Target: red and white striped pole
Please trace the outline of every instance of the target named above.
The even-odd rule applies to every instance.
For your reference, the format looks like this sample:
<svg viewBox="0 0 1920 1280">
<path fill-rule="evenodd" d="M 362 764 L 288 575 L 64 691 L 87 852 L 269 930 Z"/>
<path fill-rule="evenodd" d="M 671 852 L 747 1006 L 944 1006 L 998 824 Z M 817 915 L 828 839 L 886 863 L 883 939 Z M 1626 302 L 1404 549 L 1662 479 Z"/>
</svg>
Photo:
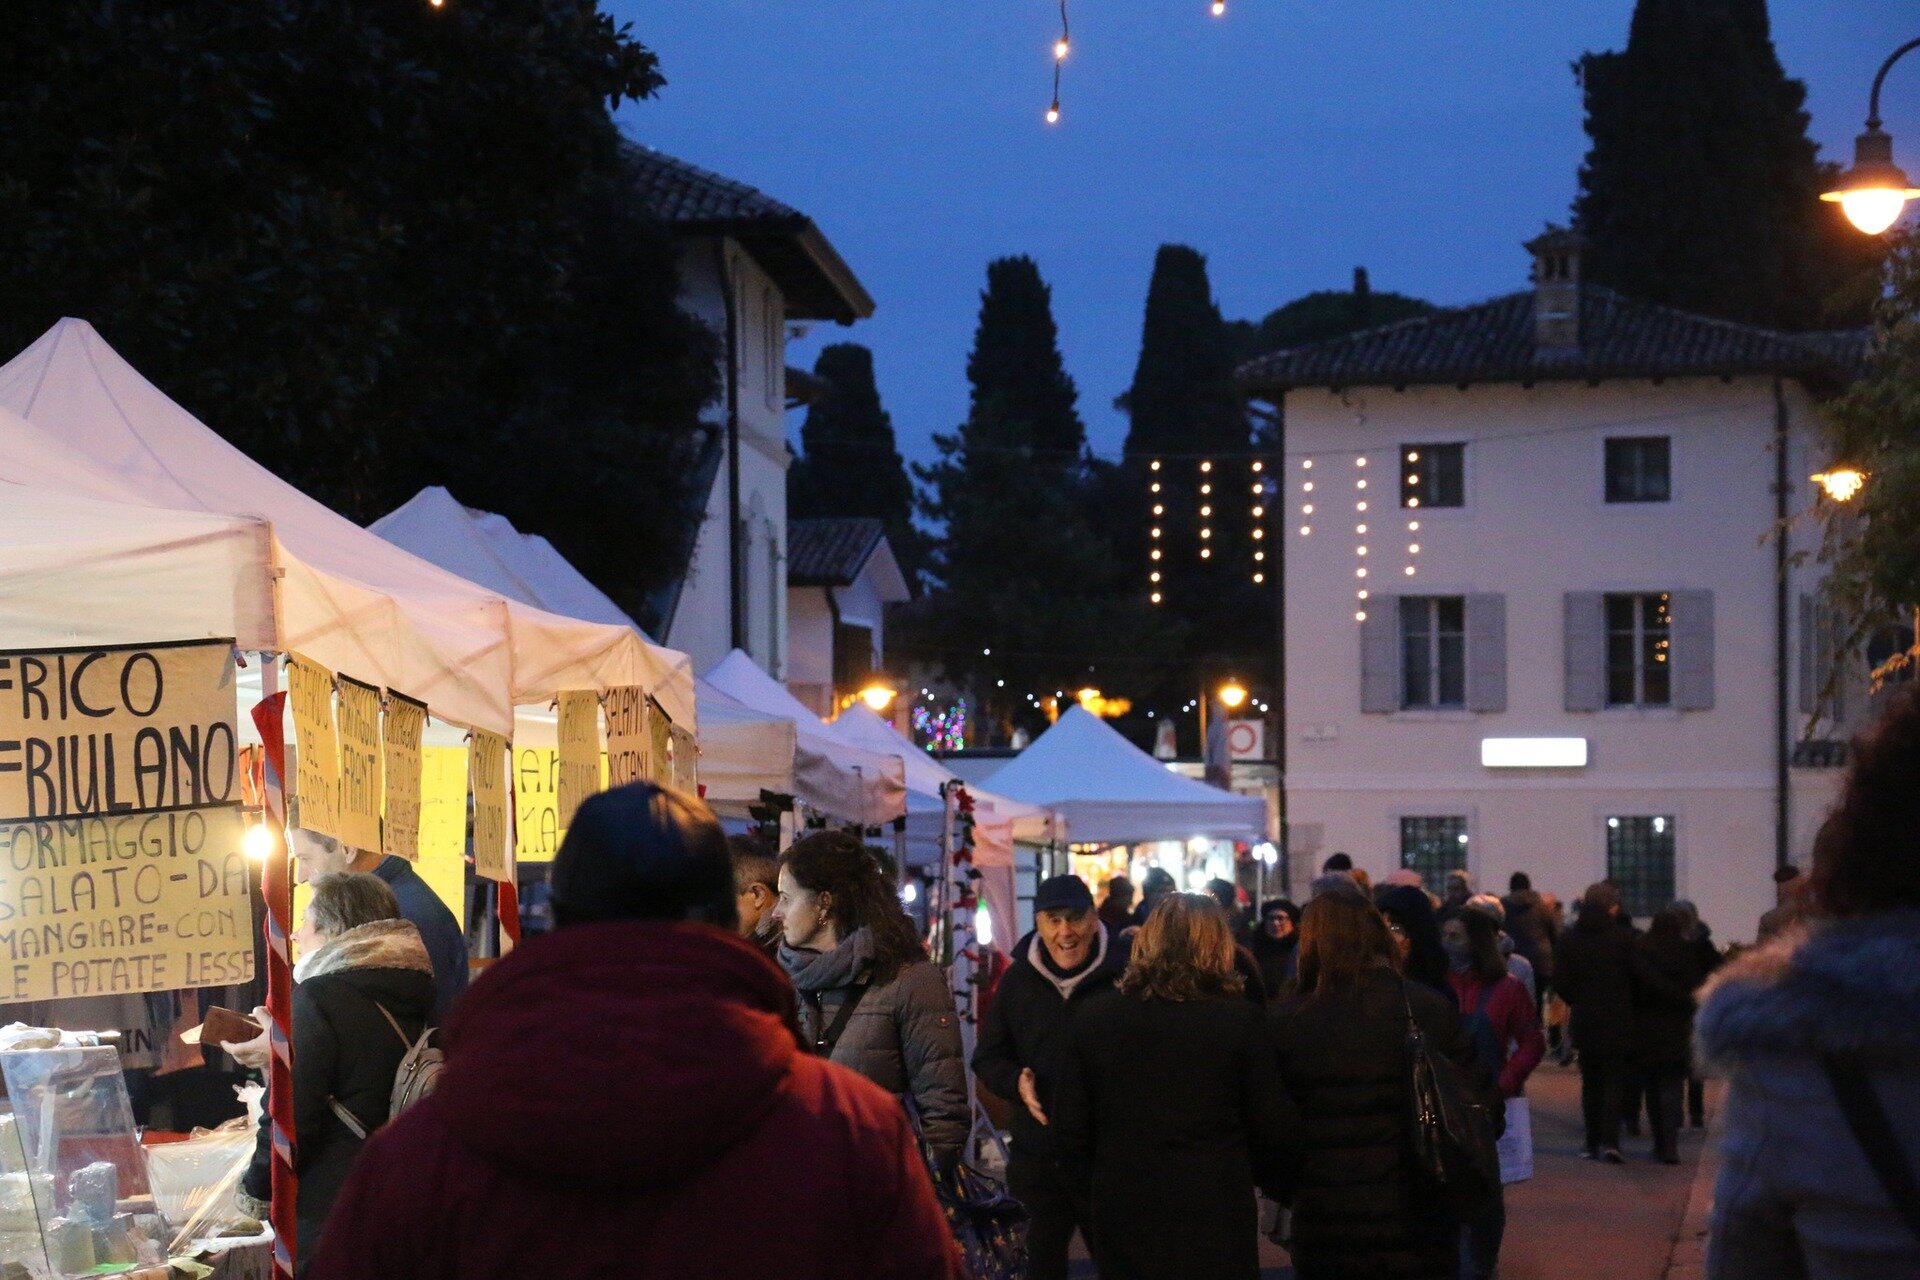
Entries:
<svg viewBox="0 0 1920 1280">
<path fill-rule="evenodd" d="M 271 1184 L 270 1219 L 275 1235 L 273 1260 L 275 1275 L 282 1280 L 293 1280 L 297 1227 L 297 1186 L 294 1168 L 294 1102 L 290 1037 L 292 977 L 289 941 L 292 909 L 292 870 L 286 836 L 284 709 L 286 692 L 269 692 L 251 712 L 263 743 L 264 822 L 273 839 L 263 870 L 263 890 L 267 911 L 264 924 L 267 946 L 267 1008 L 271 1018 L 267 1101 L 271 1139 Z M 267 655 L 264 674 L 270 690 L 277 657 Z"/>
</svg>

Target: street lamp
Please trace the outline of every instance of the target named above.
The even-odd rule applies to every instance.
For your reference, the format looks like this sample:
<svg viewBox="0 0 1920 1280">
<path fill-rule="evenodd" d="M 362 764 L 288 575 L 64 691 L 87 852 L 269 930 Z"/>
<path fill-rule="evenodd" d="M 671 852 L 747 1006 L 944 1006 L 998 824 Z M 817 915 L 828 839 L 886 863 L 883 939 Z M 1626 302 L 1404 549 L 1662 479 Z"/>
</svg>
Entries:
<svg viewBox="0 0 1920 1280">
<path fill-rule="evenodd" d="M 873 711 L 877 714 L 884 712 L 898 694 L 896 690 L 884 684 L 875 683 L 867 686 L 859 692 L 858 697 Z"/>
<path fill-rule="evenodd" d="M 1223 706 L 1230 711 L 1238 710 L 1247 700 L 1248 693 L 1244 686 L 1235 681 L 1229 681 L 1218 690 L 1218 697 Z"/>
<path fill-rule="evenodd" d="M 1907 201 L 1920 197 L 1920 189 L 1912 187 L 1906 174 L 1894 163 L 1891 136 L 1882 130 L 1878 107 L 1881 88 L 1891 66 L 1902 56 L 1920 46 L 1919 37 L 1897 48 L 1880 67 L 1872 83 L 1866 131 L 1857 137 L 1854 165 L 1842 175 L 1838 188 L 1820 195 L 1823 201 L 1840 203 L 1847 218 L 1861 232 L 1872 235 L 1886 231 L 1899 219 Z"/>
</svg>

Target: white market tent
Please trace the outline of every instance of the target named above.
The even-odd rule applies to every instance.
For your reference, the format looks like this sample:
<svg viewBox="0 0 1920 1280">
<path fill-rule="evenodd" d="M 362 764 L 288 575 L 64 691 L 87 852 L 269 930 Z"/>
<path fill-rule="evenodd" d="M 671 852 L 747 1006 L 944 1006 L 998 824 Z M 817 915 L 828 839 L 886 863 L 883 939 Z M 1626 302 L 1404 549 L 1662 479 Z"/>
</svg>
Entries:
<svg viewBox="0 0 1920 1280">
<path fill-rule="evenodd" d="M 683 655 L 651 645 L 627 628 L 563 617 L 487 590 L 393 546 L 311 499 L 247 457 L 150 384 L 84 321 L 64 319 L 0 370 L 0 406 L 13 412 L 0 420 L 0 480 L 174 512 L 199 512 L 261 519 L 270 526 L 272 573 L 277 574 L 276 606 L 265 633 L 238 636 L 243 647 L 297 651 L 325 666 L 424 700 L 439 718 L 510 733 L 515 704 L 544 704 L 563 689 L 598 689 L 631 684 L 646 687 L 676 724 L 693 730 L 696 720 L 690 664 Z M 41 583 L 49 608 L 74 605 L 65 583 Z M 100 601 L 98 607 L 127 609 L 134 598 Z"/>
<path fill-rule="evenodd" d="M 1265 839 L 1268 813 L 1263 798 L 1229 793 L 1174 773 L 1126 740 L 1119 732 L 1085 709 L 1075 705 L 1025 750 L 992 775 L 992 787 L 1003 795 L 1056 809 L 1067 818 L 1076 843 L 1115 844 L 1204 837 L 1252 840 Z"/>
<path fill-rule="evenodd" d="M 695 680 L 699 725 L 699 777 L 707 799 L 718 807 L 737 811 L 758 801 L 762 791 L 795 795 L 812 807 L 852 822 L 887 806 L 889 790 L 882 769 L 871 761 L 840 763 L 800 740 L 796 724 L 785 715 L 756 710 L 703 680 Z M 565 615 L 627 628 L 645 637 L 637 623 L 558 552 L 545 537 L 520 533 L 506 517 L 465 507 L 444 488 L 433 485 L 369 526 L 373 532 L 432 563 L 507 596 Z"/>
<path fill-rule="evenodd" d="M 876 752 L 900 753 L 904 761 L 909 798 L 910 830 L 917 800 L 928 796 L 939 807 L 941 785 L 960 779 L 944 764 L 931 756 L 863 703 L 856 702 L 837 717 L 830 726 L 842 739 Z M 1066 822 L 1047 807 L 1018 801 L 978 787 L 968 787 L 976 805 L 976 819 L 1010 823 L 1012 840 L 1028 844 L 1064 843 L 1068 839 Z"/>
</svg>

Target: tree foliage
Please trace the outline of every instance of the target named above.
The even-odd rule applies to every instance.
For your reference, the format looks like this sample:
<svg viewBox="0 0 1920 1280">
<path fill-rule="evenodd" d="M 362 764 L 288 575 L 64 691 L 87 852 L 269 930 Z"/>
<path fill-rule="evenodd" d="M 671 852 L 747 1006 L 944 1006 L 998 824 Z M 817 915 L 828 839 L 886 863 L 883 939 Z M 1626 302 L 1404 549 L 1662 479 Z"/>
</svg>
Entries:
<svg viewBox="0 0 1920 1280">
<path fill-rule="evenodd" d="M 913 522 L 914 491 L 897 446 L 893 424 L 879 397 L 871 350 L 857 343 L 840 343 L 823 348 L 812 370 L 822 383 L 820 397 L 809 406 L 800 431 L 803 454 L 788 471 L 788 511 L 792 517 L 867 517 L 885 521 L 889 543 L 910 581 L 914 581 L 924 560 L 923 536 Z"/>
<path fill-rule="evenodd" d="M 671 246 L 629 194 L 610 105 L 650 95 L 663 83 L 656 57 L 586 0 L 465 0 L 449 6 L 292 0 L 225 5 L 135 5 L 106 0 L 20 0 L 8 14 L 19 32 L 0 55 L 0 349 L 18 349 L 61 315 L 84 316 L 161 387 L 255 458 L 344 514 L 366 521 L 432 482 L 541 531 L 628 608 L 677 565 L 695 503 L 684 482 L 702 441 L 696 417 L 715 392 L 715 348 L 708 332 L 678 307 Z"/>
<path fill-rule="evenodd" d="M 1393 291 L 1373 292 L 1365 267 L 1355 267 L 1352 290 L 1321 290 L 1308 293 L 1278 308 L 1258 322 L 1236 321 L 1229 324 L 1238 362 L 1276 351 L 1334 338 L 1434 312 L 1437 308 L 1429 302 Z"/>
<path fill-rule="evenodd" d="M 1874 298 L 1876 249 L 1846 225 L 1836 206 L 1816 199 L 1833 174 L 1806 133 L 1805 86 L 1783 71 L 1772 44 L 1765 0 L 1637 0 L 1625 50 L 1585 55 L 1575 66 L 1584 91 L 1590 150 L 1581 169 L 1575 223 L 1591 242 L 1585 261 L 1588 278 L 1636 297 L 1728 319 L 1793 330 L 1863 322 Z"/>
</svg>

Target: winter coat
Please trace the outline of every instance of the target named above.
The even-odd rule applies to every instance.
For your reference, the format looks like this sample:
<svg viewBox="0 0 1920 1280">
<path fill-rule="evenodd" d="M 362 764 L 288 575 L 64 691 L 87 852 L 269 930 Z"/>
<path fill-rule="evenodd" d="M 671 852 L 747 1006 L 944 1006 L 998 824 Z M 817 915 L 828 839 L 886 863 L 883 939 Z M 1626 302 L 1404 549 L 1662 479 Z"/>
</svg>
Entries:
<svg viewBox="0 0 1920 1280">
<path fill-rule="evenodd" d="M 1384 964 L 1354 988 L 1286 998 L 1274 1010 L 1270 1024 L 1285 1085 L 1305 1118 L 1301 1162 L 1293 1197 L 1293 1261 L 1300 1280 L 1450 1280 L 1459 1273 L 1459 1226 L 1410 1163 L 1408 1143 L 1410 1076 L 1406 1048 L 1408 1003 L 1431 1048 L 1459 1063 L 1490 1105 L 1497 1106 L 1491 1071 L 1478 1063 L 1453 1001 L 1416 982 L 1404 982 Z"/>
<path fill-rule="evenodd" d="M 1636 1054 L 1641 1065 L 1648 1068 L 1686 1068 L 1691 1064 L 1695 995 L 1708 976 L 1695 946 L 1684 938 L 1647 934 L 1634 939 L 1632 965 L 1635 1012 Z"/>
<path fill-rule="evenodd" d="M 959 1152 L 972 1126 L 961 1032 L 945 972 L 924 959 L 911 961 L 883 984 L 870 985 L 872 935 L 863 927 L 825 953 L 782 948 L 780 957 L 799 996 L 801 1024 L 811 1046 L 828 1029 L 856 985 L 869 986 L 833 1047 L 830 1060 L 853 1069 L 896 1096 L 910 1096 L 919 1113 L 923 1130 L 935 1154 L 944 1158 Z"/>
<path fill-rule="evenodd" d="M 774 966 L 731 932 L 700 924 L 622 921 L 570 926 L 525 942 L 478 978 L 446 1027 L 447 1069 L 437 1090 L 373 1139 L 337 1205 L 340 1230 L 328 1232 L 310 1280 L 598 1280 L 624 1276 L 700 1277 L 704 1280 L 833 1280 L 853 1276 L 898 1280 L 959 1280 L 957 1254 L 897 1101 L 860 1076 L 802 1050 L 790 1028 L 794 994 Z"/>
<path fill-rule="evenodd" d="M 1424 890 L 1411 886 L 1382 886 L 1375 894 L 1376 904 L 1391 922 L 1404 930 L 1411 948 L 1406 964 L 1407 975 L 1446 999 L 1452 996 L 1448 983 L 1449 961 L 1440 940 L 1439 918 Z"/>
<path fill-rule="evenodd" d="M 1501 901 L 1506 916 L 1504 929 L 1513 937 L 1516 950 L 1532 965 L 1538 981 L 1551 984 L 1555 970 L 1554 949 L 1558 932 L 1557 923 L 1549 914 L 1538 892 L 1527 890 L 1509 895 Z"/>
<path fill-rule="evenodd" d="M 1869 1280 L 1920 1275 L 1920 1241 L 1898 1216 L 1841 1113 L 1820 1061 L 1825 1054 L 1860 1055 L 1912 1170 L 1920 1166 L 1920 910 L 1903 910 L 1845 920 L 1814 922 L 1806 935 L 1787 935 L 1730 963 L 1707 985 L 1697 1019 L 1699 1049 L 1711 1069 L 1728 1077 L 1707 1267 L 1708 1280 Z"/>
<path fill-rule="evenodd" d="M 1036 1121 L 1020 1097 L 1018 1083 L 1022 1069 L 1032 1068 L 1043 1110 L 1052 1118 L 1071 1016 L 1092 997 L 1111 988 L 1126 966 L 1127 943 L 1105 928 L 1096 943 L 1097 959 L 1073 987 L 1070 996 L 1063 998 L 1053 979 L 1041 970 L 1037 952 L 1044 945 L 1031 932 L 1016 945 L 1011 965 L 1000 980 L 993 1001 L 980 1028 L 972 1065 L 979 1082 L 1010 1103 L 1013 1160 L 1052 1159 L 1054 1152 L 1053 1127 Z"/>
<path fill-rule="evenodd" d="M 1298 1140 L 1299 1117 L 1279 1081 L 1261 1010 L 1237 994 L 1178 1002 L 1109 991 L 1090 999 L 1073 1018 L 1052 1124 L 1062 1165 L 1091 1200 L 1102 1280 L 1253 1280 L 1258 1274 L 1255 1186 L 1282 1191 Z"/>
<path fill-rule="evenodd" d="M 455 915 L 407 860 L 389 855 L 376 864 L 372 872 L 386 883 L 394 893 L 404 919 L 415 924 L 433 966 L 436 994 L 430 1017 L 435 1026 L 443 1022 L 469 981 L 469 950 L 466 935 Z"/>
<path fill-rule="evenodd" d="M 1534 1000 L 1517 979 L 1509 975 L 1492 984 L 1485 1011 L 1495 1046 L 1494 1061 L 1481 1063 L 1496 1072 L 1502 1098 L 1521 1096 L 1526 1082 L 1545 1055 L 1545 1042 Z M 1463 1023 L 1468 1024 L 1477 1010 L 1488 985 L 1474 972 L 1450 972 L 1449 979 Z"/>
<path fill-rule="evenodd" d="M 305 1274 L 330 1211 L 364 1145 L 332 1109 L 329 1099 L 337 1100 L 369 1134 L 387 1122 L 393 1084 L 400 1062 L 426 1025 L 434 997 L 433 966 L 413 924 L 392 919 L 352 928 L 299 959 L 292 997 L 292 1043 L 297 1193 L 297 1258 Z M 242 1183 L 245 1194 L 265 1202 L 271 1191 L 270 1116 L 262 1115 L 255 1153 Z M 380 1012 L 388 1011 L 408 1038 L 404 1041 Z"/>
<path fill-rule="evenodd" d="M 1555 989 L 1570 1007 L 1572 1040 L 1580 1053 L 1602 1057 L 1633 1055 L 1637 1046 L 1632 970 L 1634 931 L 1620 917 L 1583 918 L 1562 934 L 1557 948 Z"/>
<path fill-rule="evenodd" d="M 1255 933 L 1249 945 L 1260 972 L 1268 1001 L 1273 1002 L 1290 992 L 1297 978 L 1298 964 L 1298 931 L 1283 941 L 1272 939 L 1262 931 Z"/>
</svg>

